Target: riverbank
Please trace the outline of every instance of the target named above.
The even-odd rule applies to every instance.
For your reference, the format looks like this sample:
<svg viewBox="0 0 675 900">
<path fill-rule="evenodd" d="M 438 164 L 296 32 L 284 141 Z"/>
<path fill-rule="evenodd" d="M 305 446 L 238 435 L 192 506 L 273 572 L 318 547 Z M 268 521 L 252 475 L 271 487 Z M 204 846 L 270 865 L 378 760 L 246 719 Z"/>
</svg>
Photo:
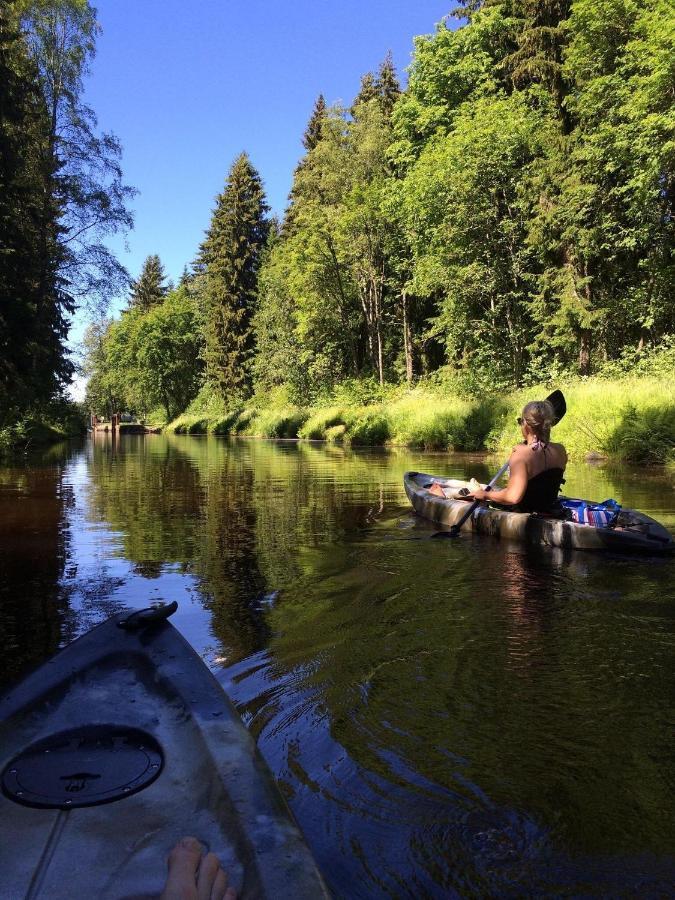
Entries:
<svg viewBox="0 0 675 900">
<path fill-rule="evenodd" d="M 565 444 L 572 458 L 607 457 L 646 464 L 675 466 L 675 390 L 672 379 L 664 377 L 642 377 L 636 378 L 572 380 L 516 391 L 502 397 L 474 398 L 451 394 L 448 387 L 426 383 L 411 390 L 394 389 L 385 397 L 374 402 L 333 402 L 310 408 L 279 402 L 251 401 L 228 410 L 203 393 L 187 411 L 165 427 L 167 431 L 180 434 L 208 434 L 317 440 L 354 446 L 401 446 L 425 450 L 507 452 L 520 437 L 516 419 L 527 400 L 547 395 L 555 386 L 563 389 L 569 412 L 554 431 L 554 438 Z"/>
<path fill-rule="evenodd" d="M 86 422 L 84 408 L 79 404 L 68 401 L 54 403 L 47 407 L 22 416 L 0 429 L 0 456 L 21 452 L 54 444 L 84 435 L 86 431 Z"/>
</svg>

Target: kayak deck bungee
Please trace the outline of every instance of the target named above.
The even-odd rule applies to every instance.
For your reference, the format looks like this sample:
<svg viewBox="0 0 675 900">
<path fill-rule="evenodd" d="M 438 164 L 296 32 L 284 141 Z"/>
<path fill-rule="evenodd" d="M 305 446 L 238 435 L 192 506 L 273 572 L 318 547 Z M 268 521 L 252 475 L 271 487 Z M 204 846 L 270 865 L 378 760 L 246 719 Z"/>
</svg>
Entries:
<svg viewBox="0 0 675 900">
<path fill-rule="evenodd" d="M 655 520 L 637 511 L 623 509 L 621 527 L 598 527 L 535 514 L 514 512 L 490 507 L 487 503 L 480 503 L 461 527 L 462 531 L 495 536 L 500 538 L 534 544 L 542 544 L 562 548 L 624 552 L 646 551 L 652 553 L 670 552 L 674 549 L 673 537 L 667 529 Z M 435 481 L 445 490 L 453 493 L 470 486 L 468 481 L 449 479 L 418 472 L 407 472 L 404 476 L 404 486 L 408 497 L 417 514 L 428 520 L 450 528 L 458 522 L 467 511 L 467 500 L 447 499 L 430 493 L 429 489 Z"/>
<path fill-rule="evenodd" d="M 118 614 L 68 646 L 0 700 L 0 767 L 3 786 L 0 801 L 0 866 L 3 897 L 70 900 L 74 897 L 118 898 L 158 896 L 165 882 L 167 854 L 181 836 L 194 835 L 216 854 L 242 897 L 276 898 L 286 896 L 316 899 L 330 896 L 310 852 L 254 742 L 222 688 L 192 648 L 165 618 L 176 606 Z"/>
</svg>

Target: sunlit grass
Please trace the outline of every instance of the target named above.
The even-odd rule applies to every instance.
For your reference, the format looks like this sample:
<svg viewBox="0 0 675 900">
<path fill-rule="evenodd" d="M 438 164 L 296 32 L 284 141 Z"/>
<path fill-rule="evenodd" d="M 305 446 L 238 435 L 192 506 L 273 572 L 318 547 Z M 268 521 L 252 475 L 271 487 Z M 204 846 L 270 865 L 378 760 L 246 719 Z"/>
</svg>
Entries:
<svg viewBox="0 0 675 900">
<path fill-rule="evenodd" d="M 663 378 L 626 378 L 618 380 L 591 379 L 575 381 L 560 385 L 567 401 L 567 413 L 559 425 L 554 428 L 552 435 L 553 439 L 564 444 L 571 456 L 578 458 L 593 454 L 609 455 L 631 461 L 657 463 L 665 463 L 672 459 L 675 448 L 675 381 Z M 520 431 L 515 420 L 526 401 L 545 397 L 551 389 L 542 387 L 512 394 L 508 399 L 508 409 L 500 421 L 496 423 L 488 439 L 488 447 L 504 451 L 520 439 Z"/>
<path fill-rule="evenodd" d="M 669 377 L 643 377 L 633 378 L 570 380 L 562 383 L 525 389 L 500 397 L 467 398 L 450 385 L 421 385 L 409 391 L 393 390 L 388 399 L 366 404 L 344 402 L 307 409 L 288 404 L 286 397 L 268 398 L 263 406 L 260 399 L 231 409 L 204 391 L 185 413 L 168 426 L 166 431 L 187 434 L 228 434 L 270 438 L 295 438 L 358 446 L 403 446 L 429 450 L 506 452 L 522 438 L 516 420 L 526 401 L 545 398 L 555 387 L 564 390 L 568 412 L 553 432 L 552 439 L 564 443 L 571 457 L 580 458 L 593 454 L 652 464 L 675 464 L 675 389 Z"/>
</svg>

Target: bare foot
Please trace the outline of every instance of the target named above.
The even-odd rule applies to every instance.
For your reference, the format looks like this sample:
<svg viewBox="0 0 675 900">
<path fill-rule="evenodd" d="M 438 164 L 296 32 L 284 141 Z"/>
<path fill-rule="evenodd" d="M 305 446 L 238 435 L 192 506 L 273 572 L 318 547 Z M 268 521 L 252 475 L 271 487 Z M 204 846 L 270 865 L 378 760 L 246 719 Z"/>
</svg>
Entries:
<svg viewBox="0 0 675 900">
<path fill-rule="evenodd" d="M 217 858 L 213 853 L 203 854 L 202 846 L 198 840 L 193 837 L 184 837 L 171 850 L 168 860 L 168 878 L 159 900 L 236 900 L 237 896 L 235 889 L 227 886 L 228 879 Z"/>
<path fill-rule="evenodd" d="M 446 497 L 445 493 L 442 488 L 437 482 L 433 482 L 432 486 L 429 489 L 429 493 L 439 496 L 445 499 Z"/>
</svg>

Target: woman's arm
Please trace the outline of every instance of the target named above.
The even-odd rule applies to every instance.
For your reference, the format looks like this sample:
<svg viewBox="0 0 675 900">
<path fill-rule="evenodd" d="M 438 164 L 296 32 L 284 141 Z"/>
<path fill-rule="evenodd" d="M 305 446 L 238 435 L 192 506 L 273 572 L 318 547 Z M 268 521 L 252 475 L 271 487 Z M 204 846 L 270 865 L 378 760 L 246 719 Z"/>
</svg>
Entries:
<svg viewBox="0 0 675 900">
<path fill-rule="evenodd" d="M 525 460 L 519 452 L 513 452 L 510 462 L 510 471 L 509 480 L 506 487 L 500 490 L 476 490 L 471 495 L 477 500 L 489 499 L 501 504 L 516 505 L 521 501 L 527 488 L 528 474 Z"/>
</svg>

